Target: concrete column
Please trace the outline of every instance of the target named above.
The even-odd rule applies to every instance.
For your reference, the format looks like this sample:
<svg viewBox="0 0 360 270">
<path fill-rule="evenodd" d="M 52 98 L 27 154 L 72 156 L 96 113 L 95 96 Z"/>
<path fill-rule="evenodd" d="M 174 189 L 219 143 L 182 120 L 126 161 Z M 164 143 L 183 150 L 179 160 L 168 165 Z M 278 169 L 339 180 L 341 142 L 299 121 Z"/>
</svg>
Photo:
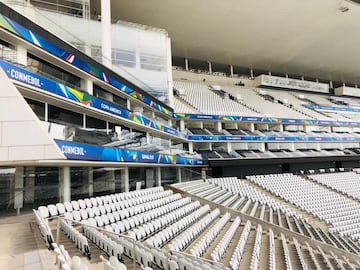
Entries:
<svg viewBox="0 0 360 270">
<path fill-rule="evenodd" d="M 59 196 L 60 202 L 70 202 L 71 200 L 71 178 L 70 167 L 66 166 L 59 169 Z"/>
<path fill-rule="evenodd" d="M 126 102 L 126 109 L 131 110 L 131 103 L 129 99 L 127 99 Z"/>
<path fill-rule="evenodd" d="M 189 63 L 187 58 L 185 58 L 185 70 L 188 71 L 189 71 Z"/>
<path fill-rule="evenodd" d="M 86 127 L 87 123 L 86 114 L 83 114 L 83 128 L 86 128 L 87 126 Z"/>
<path fill-rule="evenodd" d="M 24 191 L 25 194 L 24 199 L 25 204 L 27 203 L 31 204 L 34 203 L 35 193 L 35 174 L 33 173 L 29 174 L 27 174 L 26 179 L 26 180 L 24 183 L 25 190 Z M 30 167 L 27 167 L 27 171 L 35 172 L 35 168 L 34 167 L 28 168 Z"/>
<path fill-rule="evenodd" d="M 226 149 L 228 153 L 232 151 L 232 143 L 231 142 L 227 142 L 226 145 Z"/>
<path fill-rule="evenodd" d="M 185 128 L 185 124 L 184 120 L 180 120 L 180 131 L 183 131 Z"/>
<path fill-rule="evenodd" d="M 124 192 L 128 192 L 129 190 L 129 169 L 130 168 L 126 167 L 121 170 L 121 191 Z"/>
<path fill-rule="evenodd" d="M 20 45 L 17 45 L 16 48 L 16 59 L 17 63 L 23 66 L 27 66 L 27 49 L 24 47 Z"/>
<path fill-rule="evenodd" d="M 111 54 L 111 46 L 112 42 L 111 35 L 111 5 L 110 0 L 101 0 L 101 21 L 102 43 L 102 63 L 106 66 L 111 68 L 112 63 Z"/>
<path fill-rule="evenodd" d="M 23 208 L 24 194 L 24 167 L 16 167 L 15 174 L 14 196 L 14 209 L 16 209 L 19 216 L 20 212 L 20 209 Z"/>
<path fill-rule="evenodd" d="M 182 168 L 178 167 L 176 169 L 176 179 L 177 183 L 181 183 L 182 181 Z"/>
<path fill-rule="evenodd" d="M 88 167 L 83 170 L 85 170 L 85 174 L 84 177 L 87 178 L 88 182 L 88 193 L 89 197 L 92 197 L 94 193 L 93 175 L 93 169 L 92 167 Z"/>
<path fill-rule="evenodd" d="M 107 181 L 109 184 L 109 185 L 111 192 L 115 193 L 115 170 L 110 170 L 112 171 L 108 171 L 106 175 Z"/>
<path fill-rule="evenodd" d="M 254 73 L 252 67 L 250 70 L 250 78 L 254 78 Z"/>
<path fill-rule="evenodd" d="M 194 150 L 193 149 L 193 143 L 192 142 L 188 142 L 189 153 L 192 154 L 193 154 Z"/>
<path fill-rule="evenodd" d="M 148 145 L 151 141 L 151 136 L 149 132 L 146 132 L 146 143 L 148 143 Z"/>
<path fill-rule="evenodd" d="M 93 95 L 93 82 L 91 80 L 87 79 L 82 79 L 81 82 L 81 89 L 85 90 L 89 95 Z"/>
<path fill-rule="evenodd" d="M 209 70 L 209 74 L 212 74 L 212 64 L 209 60 L 208 64 Z"/>
<path fill-rule="evenodd" d="M 284 131 L 284 127 L 281 123 L 279 126 L 279 131 L 282 132 Z"/>
<path fill-rule="evenodd" d="M 332 80 L 330 80 L 329 85 L 330 88 L 333 88 L 333 84 Z"/>
<path fill-rule="evenodd" d="M 219 121 L 215 123 L 215 128 L 214 126 L 215 130 L 220 131 L 222 130 L 222 122 Z"/>
<path fill-rule="evenodd" d="M 44 115 L 45 113 L 44 117 L 44 121 L 47 122 L 48 122 L 48 103 L 45 103 L 45 110 Z"/>
<path fill-rule="evenodd" d="M 255 124 L 254 123 L 250 123 L 249 126 L 249 130 L 253 132 L 255 131 Z"/>
<path fill-rule="evenodd" d="M 230 65 L 230 77 L 233 77 L 234 76 L 234 72 L 233 65 Z"/>
<path fill-rule="evenodd" d="M 161 169 L 160 167 L 156 167 L 155 172 L 155 186 L 161 186 Z"/>
</svg>

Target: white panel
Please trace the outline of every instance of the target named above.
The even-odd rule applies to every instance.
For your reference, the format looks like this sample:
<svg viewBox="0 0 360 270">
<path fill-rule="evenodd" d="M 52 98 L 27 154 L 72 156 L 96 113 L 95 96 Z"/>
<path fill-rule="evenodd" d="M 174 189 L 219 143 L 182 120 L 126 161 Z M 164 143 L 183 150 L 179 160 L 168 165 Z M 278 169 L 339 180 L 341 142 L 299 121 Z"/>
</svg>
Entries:
<svg viewBox="0 0 360 270">
<path fill-rule="evenodd" d="M 19 103 L 18 97 L 0 97 L 0 122 L 3 121 L 16 121 L 21 119 L 22 120 L 33 120 L 33 116 L 28 113 L 30 109 L 28 106 L 28 108 L 24 107 L 29 105 L 21 103 Z"/>
<path fill-rule="evenodd" d="M 45 155 L 45 145 L 54 149 L 46 154 L 48 159 L 65 159 L 65 157 L 52 139 L 40 123 L 40 121 L 2 69 L 0 69 L 0 86 L 1 90 L 0 101 L 0 147 L 6 149 L 7 157 L 3 150 L 1 155 L 3 158 L 1 160 L 31 160 L 43 159 Z"/>
<path fill-rule="evenodd" d="M 50 144 L 48 136 L 45 132 L 39 132 L 39 130 L 35 125 L 34 121 L 20 121 L 16 122 L 4 122 L 2 132 L 2 146 L 21 145 L 31 145 Z"/>
<path fill-rule="evenodd" d="M 44 159 L 45 148 L 41 145 L 35 145 L 31 146 L 17 146 L 9 147 L 9 160 L 35 160 Z"/>
<path fill-rule="evenodd" d="M 5 161 L 9 160 L 8 152 L 8 148 L 6 147 L 0 147 L 0 161 Z"/>
</svg>

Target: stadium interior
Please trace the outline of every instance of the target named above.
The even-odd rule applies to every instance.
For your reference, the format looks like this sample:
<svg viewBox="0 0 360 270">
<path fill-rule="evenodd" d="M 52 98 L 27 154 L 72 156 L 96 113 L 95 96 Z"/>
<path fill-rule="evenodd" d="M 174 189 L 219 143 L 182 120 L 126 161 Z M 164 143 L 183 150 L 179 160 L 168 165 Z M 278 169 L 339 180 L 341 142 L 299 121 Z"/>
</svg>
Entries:
<svg viewBox="0 0 360 270">
<path fill-rule="evenodd" d="M 0 249 L 0 269 L 89 270 L 141 269 L 145 270 L 278 269 L 360 269 L 360 95 L 357 57 L 359 1 L 320 0 L 313 4 L 298 0 L 284 1 L 201 1 L 171 1 L 49 0 L 5 0 L 0 2 L 0 233 L 3 240 Z"/>
</svg>

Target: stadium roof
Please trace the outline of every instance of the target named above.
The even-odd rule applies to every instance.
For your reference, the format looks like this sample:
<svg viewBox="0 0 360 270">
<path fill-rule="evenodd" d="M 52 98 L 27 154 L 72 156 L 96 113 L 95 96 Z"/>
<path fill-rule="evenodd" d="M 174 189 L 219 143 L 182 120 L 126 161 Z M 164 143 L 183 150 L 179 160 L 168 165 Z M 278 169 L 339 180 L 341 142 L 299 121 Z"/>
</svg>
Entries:
<svg viewBox="0 0 360 270">
<path fill-rule="evenodd" d="M 360 84 L 360 6 L 355 1 L 335 0 L 317 0 L 313 1 L 299 0 L 193 0 L 170 1 L 158 0 L 147 1 L 139 0 L 117 0 L 112 2 L 112 20 L 120 19 L 166 29 L 172 41 L 172 52 L 174 56 L 178 56 L 240 66 L 290 74 L 296 74 L 316 78 Z M 96 9 L 96 3 L 91 3 Z"/>
</svg>

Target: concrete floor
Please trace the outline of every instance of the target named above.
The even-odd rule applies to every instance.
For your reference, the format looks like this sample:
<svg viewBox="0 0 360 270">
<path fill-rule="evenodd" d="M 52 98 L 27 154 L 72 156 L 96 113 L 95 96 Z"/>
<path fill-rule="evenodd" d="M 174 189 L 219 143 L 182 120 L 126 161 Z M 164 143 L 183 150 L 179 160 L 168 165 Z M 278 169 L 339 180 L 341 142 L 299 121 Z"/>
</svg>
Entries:
<svg viewBox="0 0 360 270">
<path fill-rule="evenodd" d="M 45 245 L 41 237 L 40 232 L 36 226 L 35 219 L 31 210 L 18 216 L 14 215 L 0 218 L 0 269 L 9 270 L 17 269 L 22 270 L 51 270 L 56 269 L 55 262 L 55 258 L 54 254 L 47 250 Z"/>
</svg>

